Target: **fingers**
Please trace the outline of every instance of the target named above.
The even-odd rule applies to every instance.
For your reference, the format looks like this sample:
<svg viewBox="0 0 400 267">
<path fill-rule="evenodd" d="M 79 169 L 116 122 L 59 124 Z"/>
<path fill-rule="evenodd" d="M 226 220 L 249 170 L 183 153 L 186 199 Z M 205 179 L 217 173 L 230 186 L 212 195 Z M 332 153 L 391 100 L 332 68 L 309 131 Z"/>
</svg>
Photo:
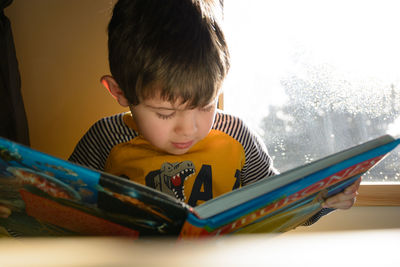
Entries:
<svg viewBox="0 0 400 267">
<path fill-rule="evenodd" d="M 323 208 L 345 209 L 349 209 L 350 208 L 354 205 L 356 198 L 357 193 L 346 194 L 344 193 L 340 193 L 336 195 L 327 199 L 322 205 Z"/>
<path fill-rule="evenodd" d="M 341 193 L 339 193 L 325 200 L 325 201 L 322 205 L 323 208 L 346 209 L 347 209 L 351 208 L 354 204 L 356 200 L 356 196 L 358 195 L 358 190 L 360 185 L 361 179 L 358 179 L 358 180 L 348 187 Z"/>
<path fill-rule="evenodd" d="M 359 188 L 361 182 L 361 178 L 360 178 L 353 183 L 353 184 L 346 188 L 345 187 L 344 193 L 347 194 L 351 194 L 357 192 Z"/>
</svg>

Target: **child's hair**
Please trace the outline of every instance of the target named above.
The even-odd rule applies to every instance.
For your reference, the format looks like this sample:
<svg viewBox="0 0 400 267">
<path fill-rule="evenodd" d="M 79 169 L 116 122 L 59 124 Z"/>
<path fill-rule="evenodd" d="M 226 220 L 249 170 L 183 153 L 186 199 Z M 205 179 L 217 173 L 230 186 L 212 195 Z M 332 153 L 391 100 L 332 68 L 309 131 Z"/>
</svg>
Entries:
<svg viewBox="0 0 400 267">
<path fill-rule="evenodd" d="M 119 0 L 114 7 L 113 14 L 108 27 L 109 64 L 111 73 L 130 103 L 136 105 L 148 97 L 152 97 L 157 93 L 161 94 L 162 99 L 174 102 L 179 98 L 191 108 L 207 105 L 218 94 L 229 68 L 229 53 L 220 22 L 222 18 L 222 4 L 217 0 Z M 161 92 L 154 89 L 161 88 Z"/>
</svg>

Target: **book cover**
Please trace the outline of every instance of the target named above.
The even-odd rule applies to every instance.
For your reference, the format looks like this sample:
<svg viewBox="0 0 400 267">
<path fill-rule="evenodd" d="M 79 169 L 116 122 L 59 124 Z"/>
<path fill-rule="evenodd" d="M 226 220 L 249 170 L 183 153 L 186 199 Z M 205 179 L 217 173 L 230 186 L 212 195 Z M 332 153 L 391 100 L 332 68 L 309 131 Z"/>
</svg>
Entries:
<svg viewBox="0 0 400 267">
<path fill-rule="evenodd" d="M 275 176 L 264 179 L 216 198 L 194 208 L 176 199 L 155 190 L 119 177 L 80 166 L 40 152 L 0 137 L 0 205 L 8 207 L 11 211 L 9 218 L 0 218 L 1 234 L 12 236 L 59 236 L 82 235 L 125 236 L 136 238 L 146 236 L 171 236 L 179 238 L 191 238 L 241 233 L 280 232 L 289 230 L 301 224 L 321 210 L 321 204 L 324 199 L 341 191 L 370 169 L 399 144 L 399 140 L 387 135 Z"/>
<path fill-rule="evenodd" d="M 11 210 L 11 215 L 7 218 L 0 218 L 0 225 L 12 235 L 21 236 L 54 236 L 77 235 L 118 235 L 134 237 L 146 235 L 174 235 L 178 234 L 190 208 L 185 204 L 173 198 L 147 187 L 133 183 L 122 178 L 95 171 L 45 154 L 5 139 L 0 139 L 0 204 L 7 207 Z"/>
</svg>

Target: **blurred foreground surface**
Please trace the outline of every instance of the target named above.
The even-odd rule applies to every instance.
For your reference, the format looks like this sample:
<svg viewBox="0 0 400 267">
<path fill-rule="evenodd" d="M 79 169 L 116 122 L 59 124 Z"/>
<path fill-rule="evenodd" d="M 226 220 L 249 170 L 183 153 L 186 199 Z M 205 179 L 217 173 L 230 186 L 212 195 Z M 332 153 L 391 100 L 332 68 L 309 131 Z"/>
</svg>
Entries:
<svg viewBox="0 0 400 267">
<path fill-rule="evenodd" d="M 330 266 L 352 265 L 359 266 L 400 266 L 400 258 L 398 252 L 398 242 L 400 238 L 400 229 L 378 230 L 308 233 L 300 233 L 276 235 L 241 235 L 210 239 L 187 241 L 179 241 L 164 239 L 135 240 L 116 238 L 46 238 L 18 239 L 4 238 L 0 239 L 0 266 L 4 267 L 31 266 L 135 266 L 208 266 L 311 266 L 319 265 Z"/>
</svg>

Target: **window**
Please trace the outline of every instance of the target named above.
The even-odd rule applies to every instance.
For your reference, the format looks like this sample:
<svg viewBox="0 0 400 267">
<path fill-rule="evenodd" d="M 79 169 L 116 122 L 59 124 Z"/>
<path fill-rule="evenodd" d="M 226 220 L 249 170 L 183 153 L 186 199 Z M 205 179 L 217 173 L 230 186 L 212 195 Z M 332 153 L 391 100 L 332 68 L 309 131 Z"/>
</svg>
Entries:
<svg viewBox="0 0 400 267">
<path fill-rule="evenodd" d="M 224 85 L 224 109 L 245 119 L 250 126 L 256 129 L 265 142 L 277 168 L 281 172 L 387 133 L 400 135 L 400 38 L 397 32 L 400 21 L 396 0 L 340 0 L 330 1 L 308 0 L 284 0 L 278 1 L 248 0 L 246 1 L 225 1 L 225 30 L 231 51 L 232 63 L 231 70 Z M 400 185 L 400 149 L 396 149 L 379 165 L 364 177 L 363 183 L 370 182 L 375 185 L 383 183 L 393 189 Z"/>
</svg>

